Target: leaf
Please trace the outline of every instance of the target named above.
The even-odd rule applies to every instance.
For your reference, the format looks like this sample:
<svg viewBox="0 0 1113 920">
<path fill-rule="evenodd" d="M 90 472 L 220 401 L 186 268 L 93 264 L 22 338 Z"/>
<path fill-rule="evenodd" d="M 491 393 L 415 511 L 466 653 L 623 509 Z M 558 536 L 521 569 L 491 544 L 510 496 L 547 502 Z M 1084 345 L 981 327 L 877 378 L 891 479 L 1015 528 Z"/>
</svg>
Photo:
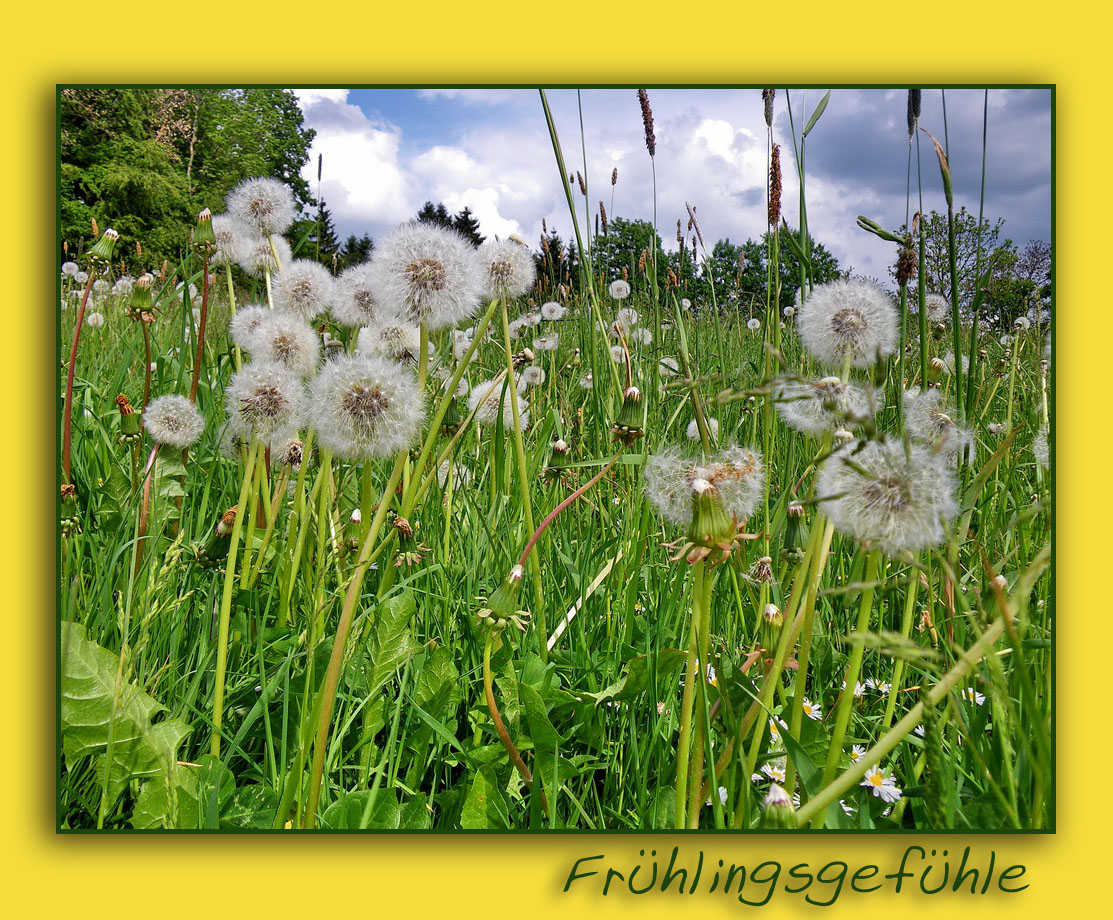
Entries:
<svg viewBox="0 0 1113 920">
<path fill-rule="evenodd" d="M 484 766 L 476 772 L 464 803 L 460 819 L 462 829 L 506 829 L 509 825 L 507 805 L 491 768 Z"/>
<path fill-rule="evenodd" d="M 358 650 L 344 672 L 344 682 L 349 689 L 364 696 L 371 696 L 379 692 L 400 668 L 421 649 L 409 628 L 416 606 L 412 592 L 406 591 L 391 598 L 379 605 L 372 630 L 362 649 Z"/>
<path fill-rule="evenodd" d="M 438 720 L 455 710 L 460 700 L 460 678 L 449 647 L 441 646 L 431 651 L 426 657 L 410 697 L 410 703 L 417 707 L 431 719 Z M 433 736 L 434 726 L 428 720 L 410 729 L 406 745 L 416 752 L 422 752 Z"/>
<path fill-rule="evenodd" d="M 327 828 L 350 830 L 367 828 L 378 829 L 398 829 L 400 820 L 400 810 L 396 795 L 393 791 L 380 788 L 378 791 L 367 789 L 344 793 L 327 808 L 322 818 L 322 825 Z M 366 825 L 362 823 L 365 812 L 373 791 L 376 793 L 372 812 Z"/>
<path fill-rule="evenodd" d="M 803 130 L 801 137 L 805 139 L 825 110 L 830 98 L 831 92 L 829 89 L 816 107 Z"/>
<path fill-rule="evenodd" d="M 647 656 L 639 656 L 627 661 L 624 675 L 602 691 L 595 693 L 586 693 L 585 696 L 594 698 L 598 704 L 611 699 L 627 701 L 632 699 L 649 688 L 649 673 Z M 682 669 L 686 660 L 686 653 L 679 649 L 666 648 L 658 651 L 656 661 L 656 668 L 658 685 L 669 679 L 672 673 Z"/>
<path fill-rule="evenodd" d="M 525 714 L 530 736 L 538 753 L 538 757 L 551 756 L 565 740 L 556 730 L 549 719 L 544 701 L 539 693 L 531 684 L 519 684 L 519 693 Z"/>
<path fill-rule="evenodd" d="M 160 776 L 164 781 L 177 764 L 177 749 L 191 727 L 181 720 L 152 721 L 165 708 L 133 683 L 121 683 L 117 700 L 117 676 L 120 666 L 119 658 L 87 638 L 84 625 L 64 621 L 61 625 L 61 729 L 64 756 L 72 764 L 85 755 L 98 755 L 97 772 L 105 777 L 105 755 L 112 757 L 107 772 L 107 798 L 110 805 L 131 779 Z"/>
</svg>

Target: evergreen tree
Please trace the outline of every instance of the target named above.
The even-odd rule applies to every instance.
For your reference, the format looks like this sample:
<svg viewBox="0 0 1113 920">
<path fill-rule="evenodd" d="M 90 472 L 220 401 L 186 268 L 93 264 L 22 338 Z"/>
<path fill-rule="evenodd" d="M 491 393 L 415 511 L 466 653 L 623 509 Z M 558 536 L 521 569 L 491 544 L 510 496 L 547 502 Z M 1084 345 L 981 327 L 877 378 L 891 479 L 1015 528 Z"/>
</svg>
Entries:
<svg viewBox="0 0 1113 920">
<path fill-rule="evenodd" d="M 365 262 L 369 259 L 375 247 L 371 238 L 366 232 L 361 238 L 357 238 L 354 234 L 349 236 L 340 249 L 338 264 L 340 270 Z"/>
<path fill-rule="evenodd" d="M 484 242 L 485 238 L 480 232 L 480 227 L 469 207 L 465 208 L 454 216 L 451 223 L 454 228 L 473 243 L 477 247 Z"/>
<path fill-rule="evenodd" d="M 426 201 L 422 208 L 417 212 L 416 221 L 424 223 L 429 223 L 450 228 L 453 228 L 453 219 L 442 202 L 435 205 L 430 201 Z"/>
</svg>

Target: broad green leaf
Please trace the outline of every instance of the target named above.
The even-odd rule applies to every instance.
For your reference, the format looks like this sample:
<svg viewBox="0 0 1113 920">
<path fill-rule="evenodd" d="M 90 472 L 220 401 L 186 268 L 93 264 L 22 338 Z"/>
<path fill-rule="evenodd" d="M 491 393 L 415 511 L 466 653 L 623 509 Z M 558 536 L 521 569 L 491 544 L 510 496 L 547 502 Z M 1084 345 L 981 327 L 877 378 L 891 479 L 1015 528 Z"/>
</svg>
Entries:
<svg viewBox="0 0 1113 920">
<path fill-rule="evenodd" d="M 107 791 L 109 803 L 113 802 L 131 779 L 165 776 L 176 766 L 178 746 L 191 729 L 185 722 L 175 719 L 158 722 L 152 720 L 166 708 L 134 684 L 121 682 L 117 693 L 117 676 L 120 666 L 119 658 L 87 638 L 84 625 L 64 621 L 61 625 L 61 728 L 64 755 L 71 764 L 86 755 L 96 755 L 98 775 L 105 776 L 105 756 L 112 758 L 107 770 Z"/>
<path fill-rule="evenodd" d="M 373 791 L 365 789 L 342 794 L 339 798 L 328 807 L 321 819 L 322 827 L 347 830 L 362 829 L 362 821 L 364 813 Z M 373 829 L 398 829 L 400 820 L 400 810 L 395 793 L 391 790 L 381 788 L 376 791 L 372 812 L 366 827 Z"/>
<path fill-rule="evenodd" d="M 413 593 L 406 591 L 379 604 L 369 636 L 356 652 L 344 672 L 344 682 L 349 689 L 364 696 L 371 696 L 379 692 L 401 667 L 421 649 L 413 636 L 410 624 L 416 608 Z"/>
<path fill-rule="evenodd" d="M 429 652 L 418 676 L 409 701 L 433 719 L 439 720 L 455 710 L 460 700 L 459 673 L 453 661 L 453 654 L 447 646 L 441 646 Z M 407 742 L 412 751 L 422 751 L 432 738 L 435 729 L 431 723 L 424 720 L 411 726 Z"/>
<path fill-rule="evenodd" d="M 507 805 L 491 768 L 482 766 L 475 774 L 461 813 L 461 827 L 465 829 L 505 829 L 509 825 Z"/>
<path fill-rule="evenodd" d="M 632 699 L 649 688 L 649 673 L 647 656 L 639 656 L 627 662 L 624 675 L 605 689 L 597 693 L 588 693 L 584 696 L 592 697 L 599 704 L 611 699 L 627 701 Z M 658 685 L 670 679 L 671 675 L 683 668 L 686 658 L 686 653 L 678 649 L 666 648 L 659 651 L 656 658 L 656 669 Z"/>
</svg>

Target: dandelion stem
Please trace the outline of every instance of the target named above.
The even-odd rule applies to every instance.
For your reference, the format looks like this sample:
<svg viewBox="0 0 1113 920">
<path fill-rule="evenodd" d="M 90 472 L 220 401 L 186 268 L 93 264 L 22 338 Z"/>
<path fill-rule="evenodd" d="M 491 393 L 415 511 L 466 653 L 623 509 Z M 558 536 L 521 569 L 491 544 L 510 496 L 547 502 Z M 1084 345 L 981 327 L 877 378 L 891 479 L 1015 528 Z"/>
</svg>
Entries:
<svg viewBox="0 0 1113 920">
<path fill-rule="evenodd" d="M 700 616 L 700 605 L 702 601 L 702 586 L 705 562 L 699 559 L 692 568 L 693 576 L 691 611 L 687 652 L 684 674 L 684 688 L 682 698 L 676 765 L 674 827 L 683 830 L 687 825 L 686 814 L 691 748 L 691 727 L 695 687 L 698 664 L 697 657 Z"/>
<path fill-rule="evenodd" d="M 80 335 L 83 324 L 87 304 L 96 274 L 95 268 L 90 271 L 77 315 L 72 345 L 68 364 L 66 385 L 64 397 L 63 438 L 62 464 L 63 470 L 63 482 L 70 483 L 72 403 L 74 375 Z"/>
</svg>

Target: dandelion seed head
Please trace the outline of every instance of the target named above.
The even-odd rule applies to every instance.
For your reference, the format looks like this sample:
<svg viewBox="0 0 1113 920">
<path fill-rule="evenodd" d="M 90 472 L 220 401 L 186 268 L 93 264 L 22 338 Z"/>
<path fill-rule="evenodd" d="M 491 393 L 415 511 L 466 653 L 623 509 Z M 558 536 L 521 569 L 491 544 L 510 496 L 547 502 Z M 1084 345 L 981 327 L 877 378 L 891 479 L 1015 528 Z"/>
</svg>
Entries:
<svg viewBox="0 0 1113 920">
<path fill-rule="evenodd" d="M 102 328 L 105 324 L 106 320 L 103 314 L 99 312 L 91 312 L 86 317 L 85 322 L 90 328 L 97 329 Z"/>
<path fill-rule="evenodd" d="M 717 441 L 719 434 L 719 423 L 717 419 L 709 417 L 705 419 L 706 424 L 712 441 Z M 700 434 L 698 424 L 696 420 L 692 419 L 689 423 L 686 429 L 686 436 L 689 440 L 696 441 L 700 440 Z"/>
<path fill-rule="evenodd" d="M 486 282 L 486 295 L 490 298 L 511 299 L 525 294 L 532 286 L 536 276 L 536 270 L 532 254 L 526 246 L 513 240 L 487 240 L 478 248 L 478 255 L 484 270 Z"/>
<path fill-rule="evenodd" d="M 228 214 L 219 214 L 212 218 L 211 224 L 215 239 L 215 250 L 210 258 L 210 265 L 227 265 L 241 262 L 246 242 L 254 239 L 257 235 L 248 225 Z"/>
<path fill-rule="evenodd" d="M 556 350 L 559 345 L 559 336 L 555 333 L 551 333 L 546 335 L 535 338 L 532 343 L 533 348 L 539 352 Z"/>
<path fill-rule="evenodd" d="M 524 368 L 521 372 L 520 381 L 523 386 L 529 387 L 538 386 L 544 383 L 546 376 L 544 369 L 536 365 L 531 365 Z"/>
<path fill-rule="evenodd" d="M 420 327 L 389 317 L 385 317 L 380 320 L 360 329 L 357 339 L 356 350 L 359 354 L 382 356 L 397 362 L 416 362 L 420 352 Z"/>
<path fill-rule="evenodd" d="M 746 326 L 751 331 L 756 331 L 760 330 L 761 326 L 761 321 L 755 317 L 748 320 Z"/>
<path fill-rule="evenodd" d="M 283 264 L 272 280 L 272 292 L 275 309 L 290 313 L 307 322 L 328 311 L 334 295 L 334 279 L 324 265 L 308 259 L 297 259 Z"/>
<path fill-rule="evenodd" d="M 280 181 L 266 177 L 257 177 L 243 180 L 227 194 L 226 203 L 228 215 L 251 227 L 256 232 L 264 236 L 284 233 L 297 217 L 297 209 L 292 191 Z"/>
<path fill-rule="evenodd" d="M 624 333 L 626 333 L 638 324 L 640 318 L 638 313 L 635 309 L 628 307 L 619 309 L 616 314 L 615 325 Z"/>
<path fill-rule="evenodd" d="M 747 519 L 757 506 L 763 493 L 764 467 L 760 454 L 747 448 L 730 445 L 705 460 L 672 447 L 648 458 L 644 472 L 645 486 L 648 497 L 666 521 L 679 526 L 686 526 L 691 523 L 694 509 L 693 496 L 711 489 L 717 493 L 725 511 L 739 521 Z"/>
<path fill-rule="evenodd" d="M 652 334 L 649 329 L 643 327 L 639 327 L 632 330 L 629 335 L 631 340 L 638 345 L 647 346 L 652 344 L 653 338 Z"/>
<path fill-rule="evenodd" d="M 256 237 L 245 240 L 239 254 L 239 265 L 251 277 L 261 277 L 267 272 L 274 273 L 278 271 L 280 266 L 288 265 L 292 260 L 290 247 L 283 236 L 273 236 L 270 243 L 266 238 Z M 275 262 L 275 252 L 277 252 L 279 261 Z M 272 251 L 271 241 L 275 250 Z"/>
<path fill-rule="evenodd" d="M 280 365 L 255 361 L 246 365 L 232 377 L 225 391 L 226 413 L 245 435 L 252 435 L 267 441 L 276 431 L 287 431 L 297 427 L 303 401 L 302 384 L 296 375 Z"/>
<path fill-rule="evenodd" d="M 79 271 L 79 266 L 74 261 L 67 261 L 62 264 L 61 269 L 62 274 L 71 277 L 73 277 L 77 275 Z"/>
<path fill-rule="evenodd" d="M 310 384 L 310 397 L 321 445 L 348 459 L 389 456 L 409 447 L 415 440 L 424 417 L 424 401 L 415 376 L 391 360 L 376 355 L 340 356 L 325 366 Z"/>
<path fill-rule="evenodd" d="M 659 371 L 662 377 L 668 377 L 676 376 L 679 372 L 679 365 L 676 359 L 671 357 L 664 357 L 659 360 Z"/>
<path fill-rule="evenodd" d="M 932 324 L 946 324 L 951 316 L 951 303 L 943 296 L 936 293 L 928 293 L 925 298 L 925 310 L 928 321 Z M 912 298 L 909 303 L 909 313 L 918 314 L 918 300 Z"/>
<path fill-rule="evenodd" d="M 944 408 L 942 392 L 934 388 L 923 391 L 918 388 L 912 388 L 904 392 L 904 417 L 906 429 L 912 438 L 925 444 L 937 452 L 945 453 L 950 458 L 967 447 L 973 447 L 974 440 L 972 431 L 958 424 Z"/>
<path fill-rule="evenodd" d="M 841 381 L 834 376 L 815 381 L 799 381 L 787 379 L 775 382 L 773 387 L 774 405 L 785 424 L 795 430 L 814 436 L 852 425 L 873 414 L 874 398 L 870 391 Z"/>
<path fill-rule="evenodd" d="M 1041 429 L 1034 438 L 1032 447 L 1034 456 L 1041 467 L 1048 470 L 1050 463 L 1050 454 L 1046 429 Z"/>
<path fill-rule="evenodd" d="M 620 364 L 624 362 L 626 358 L 626 353 L 624 348 L 620 345 L 615 345 L 610 347 L 610 355 L 613 363 Z"/>
<path fill-rule="evenodd" d="M 370 280 L 379 300 L 384 307 L 432 330 L 456 325 L 459 321 L 473 314 L 486 289 L 485 271 L 476 251 L 462 235 L 447 228 L 416 222 L 403 225 L 387 236 L 375 251 L 370 264 Z"/>
<path fill-rule="evenodd" d="M 593 376 L 591 372 L 588 372 L 580 378 L 579 385 L 582 389 L 589 390 L 593 389 Z"/>
<path fill-rule="evenodd" d="M 476 383 L 472 388 L 468 398 L 469 412 L 474 412 L 476 420 L 480 425 L 491 426 L 496 425 L 501 413 L 502 423 L 505 429 L 509 431 L 514 428 L 513 406 L 517 403 L 521 427 L 524 431 L 529 425 L 528 411 L 514 388 L 505 386 L 505 378 L 498 377 Z"/>
<path fill-rule="evenodd" d="M 853 367 L 869 367 L 878 356 L 887 357 L 896 349 L 898 334 L 896 310 L 889 295 L 872 282 L 855 279 L 835 281 L 816 287 L 800 306 L 798 318 L 799 335 L 803 343 L 819 362 L 839 367 L 847 354 Z"/>
<path fill-rule="evenodd" d="M 320 359 L 321 343 L 314 329 L 296 315 L 267 310 L 268 315 L 263 317 L 256 327 L 252 336 L 254 348 L 249 350 L 256 361 L 280 365 L 301 378 L 310 377 L 314 372 Z"/>
<path fill-rule="evenodd" d="M 609 292 L 611 297 L 616 300 L 622 300 L 630 297 L 631 289 L 629 283 L 622 279 L 618 279 L 611 282 L 609 286 Z"/>
<path fill-rule="evenodd" d="M 921 444 L 910 443 L 907 453 L 903 441 L 872 441 L 851 456 L 842 451 L 829 457 L 820 470 L 816 494 L 825 499 L 824 508 L 836 529 L 861 541 L 875 544 L 887 555 L 916 551 L 943 543 L 948 528 L 958 509 L 954 473 L 939 455 Z"/>
<path fill-rule="evenodd" d="M 543 304 L 540 310 L 542 319 L 549 321 L 558 321 L 563 319 L 567 313 L 567 309 L 558 302 L 548 302 Z"/>
<path fill-rule="evenodd" d="M 273 315 L 273 311 L 262 305 L 247 305 L 238 309 L 231 318 L 229 328 L 230 336 L 234 344 L 253 354 L 259 346 L 258 335 L 260 327 Z"/>
<path fill-rule="evenodd" d="M 162 396 L 151 400 L 143 411 L 143 425 L 152 438 L 158 443 L 181 449 L 192 446 L 200 437 L 205 427 L 205 417 L 187 397 L 175 394 Z"/>
</svg>

